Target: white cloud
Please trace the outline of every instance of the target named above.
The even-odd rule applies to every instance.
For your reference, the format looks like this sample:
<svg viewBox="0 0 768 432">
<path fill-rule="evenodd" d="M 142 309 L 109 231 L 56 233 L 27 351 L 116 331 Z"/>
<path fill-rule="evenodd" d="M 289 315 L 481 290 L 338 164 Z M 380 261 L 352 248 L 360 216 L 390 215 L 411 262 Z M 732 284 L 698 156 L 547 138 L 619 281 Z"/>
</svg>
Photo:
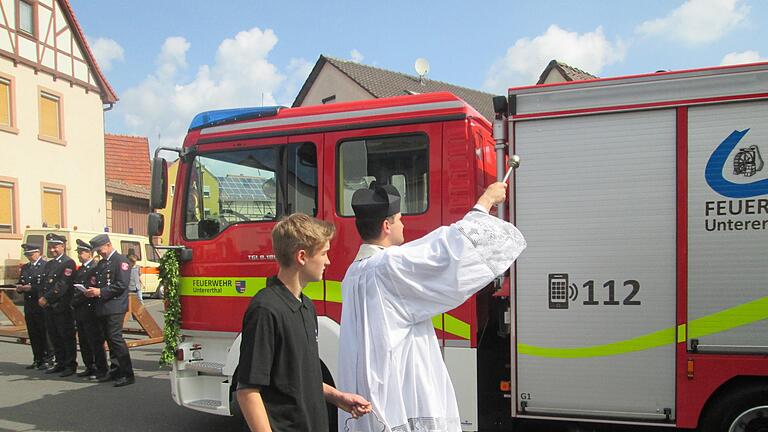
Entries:
<svg viewBox="0 0 768 432">
<path fill-rule="evenodd" d="M 364 56 L 363 55 L 360 51 L 356 49 L 352 49 L 350 52 L 350 57 L 351 61 L 356 63 L 360 63 L 364 60 Z"/>
<path fill-rule="evenodd" d="M 747 50 L 749 51 L 737 52 L 732 52 L 725 55 L 721 61 L 721 65 L 729 65 L 751 63 L 761 62 L 768 61 L 768 59 L 762 58 L 758 51 Z"/>
<path fill-rule="evenodd" d="M 551 25 L 544 34 L 531 38 L 519 38 L 512 47 L 508 48 L 506 54 L 494 62 L 486 76 L 484 87 L 489 91 L 497 93 L 504 92 L 509 86 L 534 84 L 546 66 L 553 58 L 595 75 L 600 73 L 605 66 L 623 60 L 626 49 L 622 40 L 609 41 L 605 36 L 601 26 L 590 32 L 581 34 L 565 30 L 556 25 Z"/>
<path fill-rule="evenodd" d="M 110 71 L 114 61 L 124 61 L 124 49 L 114 40 L 106 38 L 97 38 L 94 40 L 88 40 L 89 44 L 99 66 L 102 71 Z"/>
<path fill-rule="evenodd" d="M 680 40 L 693 44 L 711 42 L 719 39 L 742 23 L 750 13 L 750 7 L 741 0 L 688 0 L 664 17 L 643 22 L 635 29 L 638 33 L 648 36 L 656 36 L 674 40 Z"/>
<path fill-rule="evenodd" d="M 302 59 L 292 59 L 283 71 L 269 61 L 269 55 L 279 41 L 273 30 L 253 28 L 222 41 L 216 51 L 215 60 L 212 64 L 202 64 L 191 75 L 186 56 L 192 45 L 183 37 L 169 37 L 163 44 L 157 57 L 157 69 L 139 84 L 124 91 L 113 115 L 119 116 L 132 134 L 148 136 L 153 147 L 160 146 L 180 146 L 193 115 L 206 110 L 239 107 L 282 104 L 290 105 L 299 87 L 311 71 L 313 65 Z"/>
</svg>

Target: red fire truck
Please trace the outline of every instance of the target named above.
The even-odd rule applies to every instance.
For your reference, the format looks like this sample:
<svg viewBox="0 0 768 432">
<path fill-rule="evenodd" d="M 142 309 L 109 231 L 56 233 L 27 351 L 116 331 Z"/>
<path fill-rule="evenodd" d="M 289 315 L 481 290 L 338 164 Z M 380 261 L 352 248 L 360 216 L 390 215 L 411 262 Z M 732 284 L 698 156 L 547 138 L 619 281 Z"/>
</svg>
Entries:
<svg viewBox="0 0 768 432">
<path fill-rule="evenodd" d="M 233 415 L 242 316 L 250 299 L 277 270 L 268 235 L 278 218 L 298 211 L 333 222 L 337 227 L 324 280 L 306 287 L 319 315 L 319 344 L 325 379 L 332 383 L 336 374 L 341 303 L 340 283 L 360 244 L 350 205 L 352 193 L 375 180 L 395 186 L 400 191 L 407 241 L 461 218 L 488 184 L 505 175 L 507 158 L 517 153 L 523 166 L 512 176 L 510 205 L 499 208 L 497 216 L 511 219 L 526 236 L 529 247 L 508 274 L 454 310 L 432 319 L 458 397 L 463 430 L 513 430 L 516 419 L 636 424 L 739 431 L 768 430 L 768 253 L 768 173 L 759 154 L 768 151 L 768 63 L 515 88 L 493 102 L 498 116 L 492 125 L 464 101 L 446 92 L 299 108 L 268 107 L 206 112 L 195 117 L 179 154 L 180 164 L 174 186 L 170 239 L 182 258 L 180 286 L 183 336 L 171 374 L 173 400 L 185 407 L 222 415 Z M 165 207 L 164 161 L 156 157 L 153 168 L 153 208 Z M 150 214 L 150 232 L 162 231 L 162 217 Z"/>
</svg>

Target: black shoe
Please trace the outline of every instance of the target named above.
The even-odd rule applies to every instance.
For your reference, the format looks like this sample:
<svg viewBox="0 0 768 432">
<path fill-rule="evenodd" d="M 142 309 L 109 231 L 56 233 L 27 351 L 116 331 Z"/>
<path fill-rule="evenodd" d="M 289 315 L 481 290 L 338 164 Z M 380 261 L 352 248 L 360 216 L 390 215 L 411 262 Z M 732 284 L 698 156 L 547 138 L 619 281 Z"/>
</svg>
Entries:
<svg viewBox="0 0 768 432">
<path fill-rule="evenodd" d="M 104 374 L 106 375 L 98 376 L 97 375 L 96 381 L 100 383 L 109 382 L 113 380 L 113 377 L 109 374 Z"/>
<path fill-rule="evenodd" d="M 47 370 L 54 366 L 46 362 L 43 362 L 39 364 L 36 369 L 39 370 Z"/>
<path fill-rule="evenodd" d="M 76 369 L 74 368 L 66 368 L 61 372 L 59 376 L 62 377 L 68 377 L 75 374 Z"/>
<path fill-rule="evenodd" d="M 39 362 L 33 362 L 33 363 L 25 367 L 25 369 L 29 370 L 33 369 L 37 369 L 42 364 Z"/>
<path fill-rule="evenodd" d="M 48 374 L 59 373 L 63 372 L 65 368 L 61 365 L 58 365 L 48 369 L 43 373 Z"/>
<path fill-rule="evenodd" d="M 135 383 L 135 378 L 133 377 L 120 377 L 116 379 L 115 380 L 114 387 L 120 387 L 130 385 Z"/>
<path fill-rule="evenodd" d="M 95 375 L 95 371 L 93 369 L 89 368 L 87 368 L 87 369 L 83 371 L 76 374 L 77 377 L 88 377 L 92 375 Z"/>
</svg>

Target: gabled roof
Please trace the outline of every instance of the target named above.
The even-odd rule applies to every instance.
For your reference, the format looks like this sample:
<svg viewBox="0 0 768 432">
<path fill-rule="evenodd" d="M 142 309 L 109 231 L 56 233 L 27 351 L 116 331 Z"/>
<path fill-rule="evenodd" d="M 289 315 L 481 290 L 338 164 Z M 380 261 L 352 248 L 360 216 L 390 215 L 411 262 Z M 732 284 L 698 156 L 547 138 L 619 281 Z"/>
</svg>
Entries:
<svg viewBox="0 0 768 432">
<path fill-rule="evenodd" d="M 140 198 L 148 198 L 151 178 L 148 139 L 145 137 L 105 134 L 105 173 L 107 188 L 107 192 Z M 136 196 L 145 192 L 145 196 Z"/>
<path fill-rule="evenodd" d="M 567 81 L 577 81 L 597 79 L 598 77 L 582 70 L 559 61 L 553 58 L 545 68 L 536 84 L 543 84 L 546 80 L 552 69 L 556 69 L 564 78 Z"/>
<path fill-rule="evenodd" d="M 98 82 L 98 86 L 101 90 L 101 98 L 104 103 L 113 103 L 117 102 L 118 98 L 116 93 L 110 85 L 100 69 L 92 52 L 88 44 L 83 31 L 78 22 L 75 16 L 73 9 L 68 0 L 59 0 L 59 3 L 63 6 L 62 10 L 73 28 L 73 33 L 76 37 L 76 41 L 81 47 L 85 54 L 86 60 L 94 72 L 94 76 Z"/>
<path fill-rule="evenodd" d="M 376 98 L 448 91 L 456 95 L 468 103 L 490 121 L 494 118 L 493 104 L 492 100 L 495 95 L 425 78 L 421 84 L 418 76 L 410 75 L 378 68 L 357 63 L 333 58 L 321 55 L 297 96 L 292 106 L 296 107 L 301 105 L 324 66 L 329 63 L 347 76 Z"/>
</svg>

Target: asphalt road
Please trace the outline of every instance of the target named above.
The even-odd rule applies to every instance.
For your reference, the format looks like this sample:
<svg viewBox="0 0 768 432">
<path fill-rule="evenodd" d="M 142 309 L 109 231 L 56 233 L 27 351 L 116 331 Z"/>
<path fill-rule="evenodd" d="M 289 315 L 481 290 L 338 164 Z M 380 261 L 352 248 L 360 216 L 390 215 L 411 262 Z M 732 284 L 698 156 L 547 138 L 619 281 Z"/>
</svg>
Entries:
<svg viewBox="0 0 768 432">
<path fill-rule="evenodd" d="M 31 361 L 31 350 L 29 346 L 13 343 L 8 339 L 0 337 L 0 431 L 145 432 L 176 432 L 241 431 L 240 425 L 237 419 L 201 413 L 177 406 L 171 398 L 168 377 L 168 369 L 159 367 L 158 360 L 162 348 L 160 344 L 130 349 L 136 376 L 136 384 L 116 389 L 109 383 L 93 383 L 74 377 L 62 378 L 24 369 Z M 588 424 L 579 427 L 559 424 L 555 426 L 534 423 L 519 425 L 513 429 L 520 432 L 610 432 L 671 431 L 667 428 L 640 429 L 625 427 L 604 427 Z M 162 303 L 158 300 L 145 300 L 145 304 L 158 323 L 162 326 Z M 128 339 L 141 336 L 126 335 Z"/>
</svg>

